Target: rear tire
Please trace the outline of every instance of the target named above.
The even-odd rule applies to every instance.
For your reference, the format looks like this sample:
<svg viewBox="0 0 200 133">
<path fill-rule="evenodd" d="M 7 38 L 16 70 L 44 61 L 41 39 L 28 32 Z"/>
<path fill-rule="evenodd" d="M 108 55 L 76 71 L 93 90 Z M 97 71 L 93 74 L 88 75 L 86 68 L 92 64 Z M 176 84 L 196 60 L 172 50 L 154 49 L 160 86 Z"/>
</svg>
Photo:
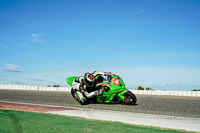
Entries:
<svg viewBox="0 0 200 133">
<path fill-rule="evenodd" d="M 84 105 L 89 104 L 88 100 L 84 97 L 84 99 L 80 101 L 79 102 L 79 97 L 76 97 L 75 94 L 76 93 L 77 95 L 76 91 L 78 90 L 72 89 L 71 88 L 71 93 L 72 97 L 76 100 L 82 105 Z"/>
<path fill-rule="evenodd" d="M 124 94 L 124 98 L 125 96 L 124 103 L 124 104 L 131 105 L 135 105 L 137 101 L 137 99 L 135 95 L 130 91 L 129 91 L 125 93 Z"/>
<path fill-rule="evenodd" d="M 75 97 L 75 93 L 76 91 L 75 90 L 71 88 L 71 94 L 73 98 L 77 100 Z"/>
</svg>

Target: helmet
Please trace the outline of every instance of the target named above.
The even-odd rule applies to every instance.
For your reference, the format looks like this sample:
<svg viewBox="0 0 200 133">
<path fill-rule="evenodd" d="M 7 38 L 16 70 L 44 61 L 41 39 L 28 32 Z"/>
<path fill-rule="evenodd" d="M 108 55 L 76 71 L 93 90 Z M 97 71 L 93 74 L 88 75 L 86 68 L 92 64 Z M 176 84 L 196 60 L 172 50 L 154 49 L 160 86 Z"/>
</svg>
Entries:
<svg viewBox="0 0 200 133">
<path fill-rule="evenodd" d="M 86 85 L 89 86 L 93 86 L 95 82 L 95 78 L 94 75 L 89 73 L 85 73 L 83 80 Z"/>
</svg>

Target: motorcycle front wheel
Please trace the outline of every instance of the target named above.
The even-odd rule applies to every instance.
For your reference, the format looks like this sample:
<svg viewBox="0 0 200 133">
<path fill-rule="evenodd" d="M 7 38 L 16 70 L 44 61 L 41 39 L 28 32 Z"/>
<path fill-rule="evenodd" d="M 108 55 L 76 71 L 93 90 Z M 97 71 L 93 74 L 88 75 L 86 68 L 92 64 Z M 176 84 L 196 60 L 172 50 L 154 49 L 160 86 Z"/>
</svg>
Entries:
<svg viewBox="0 0 200 133">
<path fill-rule="evenodd" d="M 124 103 L 124 104 L 131 105 L 135 105 L 137 101 L 137 99 L 135 95 L 130 91 L 129 91 L 125 93 L 124 94 L 124 98 L 125 96 Z"/>
</svg>

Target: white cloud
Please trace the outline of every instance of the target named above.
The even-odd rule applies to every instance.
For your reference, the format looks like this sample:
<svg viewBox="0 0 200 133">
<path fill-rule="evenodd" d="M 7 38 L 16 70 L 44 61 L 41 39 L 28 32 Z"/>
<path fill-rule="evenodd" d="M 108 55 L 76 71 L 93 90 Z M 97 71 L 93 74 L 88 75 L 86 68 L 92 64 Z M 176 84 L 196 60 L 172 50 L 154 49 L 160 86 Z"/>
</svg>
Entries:
<svg viewBox="0 0 200 133">
<path fill-rule="evenodd" d="M 12 64 L 6 64 L 6 67 L 0 67 L 0 70 L 4 71 L 13 72 L 23 72 L 23 71 L 19 69 L 19 66 Z"/>
<path fill-rule="evenodd" d="M 32 42 L 37 43 L 45 43 L 43 42 L 45 41 L 40 38 L 44 35 L 42 34 L 34 34 L 33 32 L 32 36 L 32 40 L 31 38 Z"/>
</svg>

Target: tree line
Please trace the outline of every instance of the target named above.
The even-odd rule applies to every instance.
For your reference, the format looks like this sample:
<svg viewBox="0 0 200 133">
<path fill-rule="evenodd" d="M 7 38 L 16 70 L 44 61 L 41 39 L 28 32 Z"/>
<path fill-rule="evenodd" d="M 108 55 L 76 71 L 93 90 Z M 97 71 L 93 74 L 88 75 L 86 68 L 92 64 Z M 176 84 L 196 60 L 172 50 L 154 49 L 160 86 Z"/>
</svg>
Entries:
<svg viewBox="0 0 200 133">
<path fill-rule="evenodd" d="M 60 85 L 53 85 L 52 87 L 60 87 Z M 51 87 L 52 86 L 48 85 L 47 87 Z"/>
</svg>

